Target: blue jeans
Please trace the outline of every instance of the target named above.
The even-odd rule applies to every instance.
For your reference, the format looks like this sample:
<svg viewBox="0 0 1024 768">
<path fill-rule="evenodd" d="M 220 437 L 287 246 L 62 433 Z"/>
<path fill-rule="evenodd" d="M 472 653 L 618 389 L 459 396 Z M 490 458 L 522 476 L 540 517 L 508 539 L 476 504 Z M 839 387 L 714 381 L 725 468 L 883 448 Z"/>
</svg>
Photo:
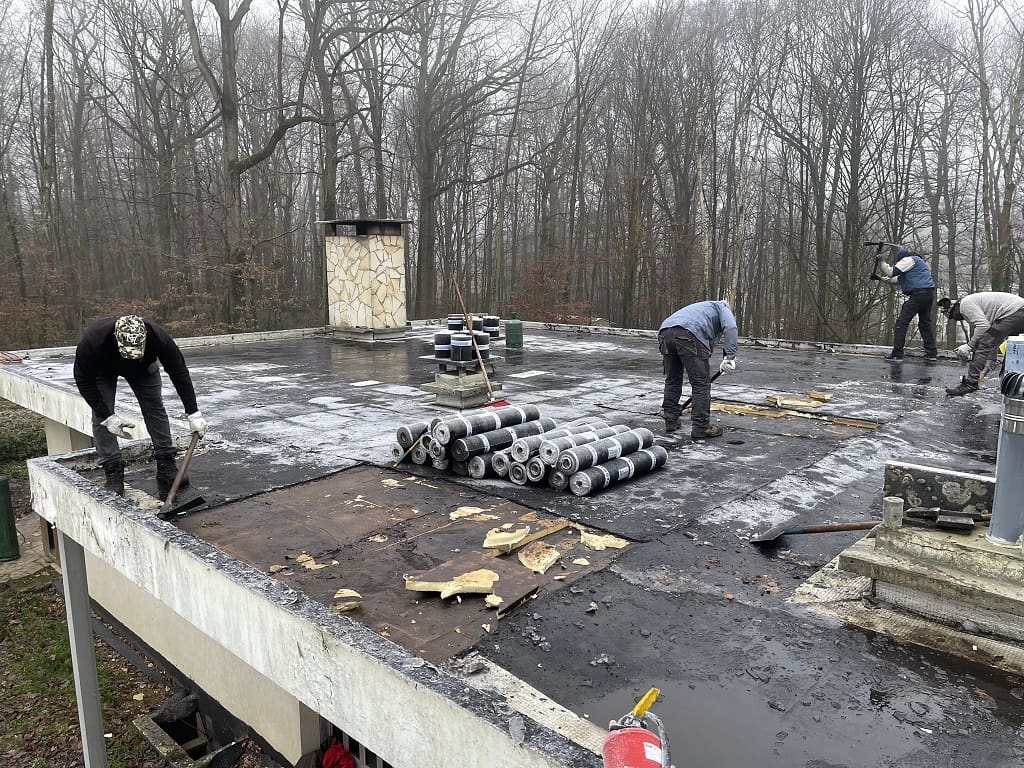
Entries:
<svg viewBox="0 0 1024 768">
<path fill-rule="evenodd" d="M 710 366 L 710 351 L 694 338 L 688 330 L 679 326 L 674 326 L 659 332 L 659 348 L 662 354 L 665 380 L 662 408 L 664 417 L 669 420 L 678 419 L 681 414 L 680 400 L 684 371 L 692 389 L 691 429 L 696 432 L 706 429 L 710 422 L 711 387 Z"/>
<path fill-rule="evenodd" d="M 172 441 L 169 421 L 162 398 L 162 383 L 158 365 L 154 362 L 141 378 L 126 379 L 137 399 L 148 431 L 154 447 L 154 455 L 158 457 L 167 456 L 173 457 L 175 452 Z M 100 465 L 122 462 L 121 452 L 117 437 L 107 430 L 94 413 L 92 421 L 94 442 L 99 458 Z M 98 376 L 96 382 L 104 403 L 113 412 L 118 377 L 114 375 Z"/>
</svg>

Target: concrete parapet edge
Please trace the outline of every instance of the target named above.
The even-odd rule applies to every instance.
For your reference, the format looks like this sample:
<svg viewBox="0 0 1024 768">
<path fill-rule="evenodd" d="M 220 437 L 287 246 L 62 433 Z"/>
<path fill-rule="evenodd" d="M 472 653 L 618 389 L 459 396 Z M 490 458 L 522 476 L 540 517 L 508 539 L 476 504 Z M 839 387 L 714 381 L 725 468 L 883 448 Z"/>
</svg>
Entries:
<svg viewBox="0 0 1024 768">
<path fill-rule="evenodd" d="M 436 765 L 443 754 L 444 762 L 469 768 L 490 768 L 499 753 L 506 768 L 598 768 L 599 757 L 525 715 L 525 738 L 512 737 L 508 720 L 517 713 L 503 697 L 467 686 L 465 682 L 410 653 L 361 624 L 334 612 L 269 576 L 107 492 L 54 459 L 42 458 L 28 462 L 35 511 L 81 546 L 322 717 L 338 725 L 394 765 Z"/>
</svg>

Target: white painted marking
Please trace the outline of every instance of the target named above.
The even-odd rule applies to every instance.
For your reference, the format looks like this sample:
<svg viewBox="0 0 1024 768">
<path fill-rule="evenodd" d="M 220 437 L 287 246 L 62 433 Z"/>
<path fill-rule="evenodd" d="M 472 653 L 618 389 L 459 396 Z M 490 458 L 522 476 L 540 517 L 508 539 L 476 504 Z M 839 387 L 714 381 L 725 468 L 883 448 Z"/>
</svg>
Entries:
<svg viewBox="0 0 1024 768">
<path fill-rule="evenodd" d="M 530 370 L 513 374 L 509 374 L 506 378 L 515 378 L 524 379 L 547 374 L 547 371 L 534 370 Z"/>
</svg>

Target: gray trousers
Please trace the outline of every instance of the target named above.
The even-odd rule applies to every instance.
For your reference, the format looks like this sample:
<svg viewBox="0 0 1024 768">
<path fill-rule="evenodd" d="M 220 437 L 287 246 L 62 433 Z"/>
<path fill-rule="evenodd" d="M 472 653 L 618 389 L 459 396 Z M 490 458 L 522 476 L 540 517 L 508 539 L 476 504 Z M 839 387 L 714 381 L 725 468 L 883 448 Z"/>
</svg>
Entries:
<svg viewBox="0 0 1024 768">
<path fill-rule="evenodd" d="M 162 383 L 158 365 L 154 363 L 141 378 L 126 379 L 137 399 L 154 448 L 154 455 L 158 457 L 174 456 L 174 452 L 169 421 L 162 398 Z M 107 430 L 94 412 L 92 421 L 94 442 L 99 458 L 100 465 L 121 462 L 121 452 L 117 437 Z M 97 376 L 96 384 L 105 404 L 113 412 L 118 376 Z"/>
<path fill-rule="evenodd" d="M 966 380 L 977 386 L 987 363 L 994 358 L 999 345 L 1009 336 L 1024 333 L 1024 310 L 1020 310 L 1012 315 L 1001 319 L 992 324 L 989 328 L 979 339 L 969 366 Z"/>
<path fill-rule="evenodd" d="M 680 399 L 684 372 L 688 378 L 692 392 L 691 419 L 691 429 L 695 431 L 706 429 L 710 422 L 711 387 L 710 362 L 711 352 L 687 330 L 679 325 L 664 329 L 659 334 L 659 348 L 663 357 L 665 381 L 662 408 L 665 419 L 678 419 L 681 414 Z"/>
</svg>

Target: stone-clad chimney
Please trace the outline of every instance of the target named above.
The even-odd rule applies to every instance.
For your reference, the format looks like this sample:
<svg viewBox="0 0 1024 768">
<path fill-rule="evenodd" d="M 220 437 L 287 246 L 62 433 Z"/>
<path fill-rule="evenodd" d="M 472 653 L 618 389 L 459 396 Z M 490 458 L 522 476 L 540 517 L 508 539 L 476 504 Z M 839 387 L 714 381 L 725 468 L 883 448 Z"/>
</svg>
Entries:
<svg viewBox="0 0 1024 768">
<path fill-rule="evenodd" d="M 406 322 L 406 282 L 403 226 L 407 221 L 378 219 L 374 220 L 340 220 L 321 222 L 325 227 L 325 255 L 327 310 L 327 324 L 341 335 L 368 340 L 390 337 L 404 333 Z"/>
</svg>

